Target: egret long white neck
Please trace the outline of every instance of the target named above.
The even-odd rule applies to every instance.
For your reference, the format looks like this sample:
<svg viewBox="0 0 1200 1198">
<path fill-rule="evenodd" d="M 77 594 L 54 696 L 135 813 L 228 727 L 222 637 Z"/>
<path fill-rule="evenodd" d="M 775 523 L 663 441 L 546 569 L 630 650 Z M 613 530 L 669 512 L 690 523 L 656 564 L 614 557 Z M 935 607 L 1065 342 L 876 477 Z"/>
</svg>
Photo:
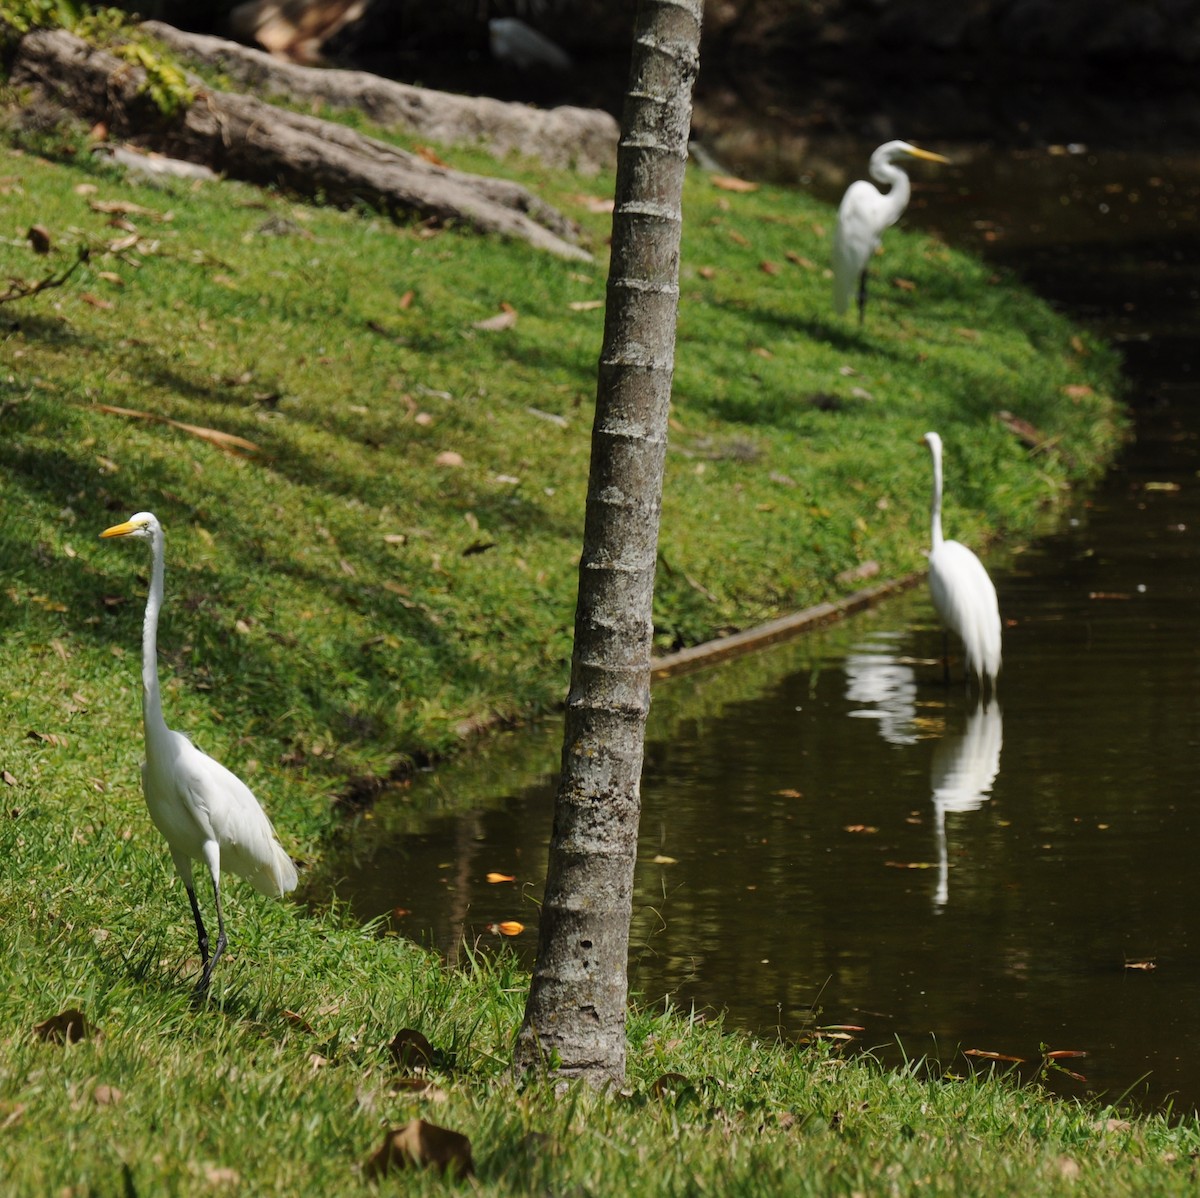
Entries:
<svg viewBox="0 0 1200 1198">
<path fill-rule="evenodd" d="M 941 446 L 935 443 L 930 445 L 933 468 L 933 486 L 931 506 L 931 547 L 935 549 L 943 543 L 943 537 L 941 515 L 943 480 Z"/>
<path fill-rule="evenodd" d="M 889 184 L 891 189 L 885 195 L 887 224 L 894 224 L 903 213 L 909 202 L 911 194 L 911 183 L 906 172 L 889 160 L 882 160 L 871 163 L 871 173 L 877 182 Z"/>
<path fill-rule="evenodd" d="M 155 732 L 166 727 L 162 709 L 157 663 L 157 627 L 164 596 L 164 555 L 163 536 L 161 530 L 156 530 L 151 538 L 152 560 L 151 578 L 144 619 L 142 672 L 143 690 L 143 717 L 148 738 Z"/>
</svg>

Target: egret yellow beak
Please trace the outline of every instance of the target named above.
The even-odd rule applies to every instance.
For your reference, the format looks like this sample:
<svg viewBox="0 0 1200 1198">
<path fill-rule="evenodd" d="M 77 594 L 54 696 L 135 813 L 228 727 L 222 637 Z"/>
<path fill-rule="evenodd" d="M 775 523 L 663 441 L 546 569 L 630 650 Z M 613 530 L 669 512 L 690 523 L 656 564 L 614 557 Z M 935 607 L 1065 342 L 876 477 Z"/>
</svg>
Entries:
<svg viewBox="0 0 1200 1198">
<path fill-rule="evenodd" d="M 951 160 L 939 154 L 914 147 L 910 151 L 911 156 L 924 160 L 944 164 L 951 164 Z"/>
<path fill-rule="evenodd" d="M 134 532 L 138 526 L 129 521 L 127 521 L 108 528 L 99 534 L 101 538 L 106 538 L 123 536 L 128 535 Z"/>
</svg>

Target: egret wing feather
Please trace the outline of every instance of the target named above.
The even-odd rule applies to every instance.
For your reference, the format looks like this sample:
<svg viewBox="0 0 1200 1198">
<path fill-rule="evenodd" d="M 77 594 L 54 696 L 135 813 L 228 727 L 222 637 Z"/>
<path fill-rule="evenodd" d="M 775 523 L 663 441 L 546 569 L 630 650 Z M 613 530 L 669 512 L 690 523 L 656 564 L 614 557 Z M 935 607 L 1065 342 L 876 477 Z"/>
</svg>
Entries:
<svg viewBox="0 0 1200 1198">
<path fill-rule="evenodd" d="M 874 185 L 861 179 L 848 187 L 839 208 L 833 248 L 834 294 L 836 311 L 843 313 L 848 309 L 862 274 L 879 244 L 881 231 L 895 219 L 889 221 L 884 218 L 885 199 Z"/>
<path fill-rule="evenodd" d="M 176 775 L 182 796 L 199 823 L 219 846 L 221 867 L 243 878 L 262 894 L 277 897 L 293 889 L 297 882 L 296 868 L 278 841 L 271 823 L 254 795 L 242 780 L 221 764 L 186 741 L 188 751 L 180 754 L 176 761 Z"/>
<path fill-rule="evenodd" d="M 956 541 L 945 541 L 931 552 L 929 560 L 929 584 L 933 603 L 944 625 L 963 641 L 968 668 L 982 681 L 985 677 L 995 681 L 1001 667 L 1001 624 L 995 588 L 985 568 L 972 550 Z"/>
</svg>

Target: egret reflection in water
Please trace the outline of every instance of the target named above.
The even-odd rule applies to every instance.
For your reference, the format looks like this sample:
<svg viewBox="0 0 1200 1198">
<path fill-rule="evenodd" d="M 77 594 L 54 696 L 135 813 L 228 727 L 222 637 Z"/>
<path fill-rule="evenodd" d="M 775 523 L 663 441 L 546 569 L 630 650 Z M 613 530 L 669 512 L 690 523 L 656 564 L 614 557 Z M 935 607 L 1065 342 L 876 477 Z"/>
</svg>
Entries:
<svg viewBox="0 0 1200 1198">
<path fill-rule="evenodd" d="M 935 832 L 938 855 L 938 881 L 934 902 L 939 910 L 948 902 L 948 854 L 945 824 L 947 812 L 965 812 L 978 810 L 988 798 L 999 769 L 1003 734 L 1001 710 L 998 703 L 994 701 L 987 705 L 978 703 L 972 711 L 962 732 L 944 736 L 935 747 L 931 769 L 932 798 L 935 815 Z"/>
<path fill-rule="evenodd" d="M 851 703 L 872 705 L 853 709 L 848 713 L 851 717 L 877 720 L 880 735 L 886 742 L 897 745 L 913 745 L 918 739 L 916 724 L 917 681 L 913 667 L 890 651 L 904 638 L 904 630 L 879 633 L 869 640 L 854 646 L 845 659 L 846 697 Z"/>
</svg>

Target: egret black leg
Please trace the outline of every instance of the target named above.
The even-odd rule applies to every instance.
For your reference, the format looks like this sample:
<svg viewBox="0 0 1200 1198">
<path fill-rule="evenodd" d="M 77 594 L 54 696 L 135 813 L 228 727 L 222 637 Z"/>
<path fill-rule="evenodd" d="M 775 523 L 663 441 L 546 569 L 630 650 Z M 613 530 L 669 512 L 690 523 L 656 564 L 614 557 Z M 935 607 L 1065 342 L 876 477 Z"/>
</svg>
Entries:
<svg viewBox="0 0 1200 1198">
<path fill-rule="evenodd" d="M 206 959 L 201 977 L 197 987 L 197 994 L 202 995 L 207 992 L 213 971 L 227 944 L 223 920 L 223 915 L 218 881 L 214 877 L 213 882 L 214 899 L 218 922 L 218 936 L 211 960 Z"/>
<path fill-rule="evenodd" d="M 943 651 L 942 655 L 943 667 L 944 684 L 949 686 L 950 682 L 949 652 L 948 633 L 943 629 Z"/>
<path fill-rule="evenodd" d="M 209 943 L 206 929 L 203 921 L 194 890 L 191 886 L 185 886 L 191 907 L 197 934 L 198 945 L 203 965 L 207 965 L 209 958 Z"/>
<path fill-rule="evenodd" d="M 867 293 L 868 273 L 865 269 L 860 275 L 857 301 L 858 305 L 859 323 L 861 328 L 865 320 L 865 309 L 867 301 Z"/>
</svg>

